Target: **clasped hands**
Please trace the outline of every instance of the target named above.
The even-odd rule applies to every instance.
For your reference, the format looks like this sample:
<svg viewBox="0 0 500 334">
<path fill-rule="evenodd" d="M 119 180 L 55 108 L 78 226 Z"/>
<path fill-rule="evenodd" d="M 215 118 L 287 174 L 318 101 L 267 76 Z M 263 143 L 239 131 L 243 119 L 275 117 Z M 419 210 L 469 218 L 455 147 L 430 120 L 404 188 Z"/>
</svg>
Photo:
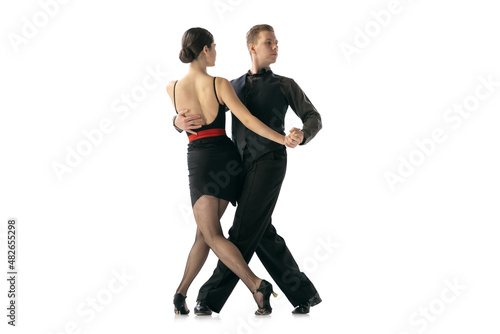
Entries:
<svg viewBox="0 0 500 334">
<path fill-rule="evenodd" d="M 285 140 L 284 145 L 290 148 L 294 148 L 302 142 L 304 138 L 304 134 L 303 133 L 300 129 L 293 127 L 290 131 L 289 135 L 285 137 Z"/>
<path fill-rule="evenodd" d="M 178 115 L 175 120 L 175 126 L 189 133 L 197 135 L 197 133 L 193 131 L 199 128 L 204 124 L 201 115 L 196 115 L 186 116 L 187 110 L 182 110 L 178 112 Z M 294 148 L 302 142 L 304 138 L 303 132 L 299 129 L 294 127 L 290 131 L 289 135 L 285 136 L 284 141 L 284 145 L 290 148 Z"/>
</svg>

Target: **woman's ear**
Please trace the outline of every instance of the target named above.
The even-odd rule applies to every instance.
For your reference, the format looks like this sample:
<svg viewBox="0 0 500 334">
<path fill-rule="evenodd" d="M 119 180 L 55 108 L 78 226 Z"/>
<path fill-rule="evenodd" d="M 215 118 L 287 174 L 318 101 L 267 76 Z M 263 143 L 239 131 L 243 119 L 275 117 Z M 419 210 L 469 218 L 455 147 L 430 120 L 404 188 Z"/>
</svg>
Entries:
<svg viewBox="0 0 500 334">
<path fill-rule="evenodd" d="M 209 48 L 205 45 L 203 49 L 204 54 L 207 55 L 209 51 Z"/>
</svg>

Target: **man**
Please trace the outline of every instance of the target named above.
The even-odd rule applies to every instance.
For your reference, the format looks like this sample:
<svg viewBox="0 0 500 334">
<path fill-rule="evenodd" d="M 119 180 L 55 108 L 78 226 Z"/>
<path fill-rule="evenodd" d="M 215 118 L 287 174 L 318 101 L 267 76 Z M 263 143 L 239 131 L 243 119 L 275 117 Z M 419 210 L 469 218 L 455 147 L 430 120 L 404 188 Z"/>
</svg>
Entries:
<svg viewBox="0 0 500 334">
<path fill-rule="evenodd" d="M 237 246 L 248 263 L 255 252 L 270 275 L 295 308 L 292 313 L 306 314 L 311 307 L 321 302 L 318 292 L 305 274 L 300 271 L 283 238 L 278 235 L 271 221 L 271 217 L 277 201 L 286 170 L 287 156 L 285 147 L 259 136 L 245 127 L 237 118 L 232 116 L 232 138 L 242 158 L 244 178 L 233 225 L 229 231 L 229 240 Z M 297 134 L 298 140 L 288 139 L 287 146 L 292 147 L 308 143 L 322 127 L 321 117 L 299 86 L 291 79 L 274 74 L 269 66 L 276 62 L 278 54 L 278 43 L 272 27 L 268 25 L 258 25 L 251 28 L 247 35 L 247 45 L 251 56 L 252 66 L 249 72 L 231 82 L 239 98 L 252 114 L 275 131 L 284 134 L 284 120 L 289 105 L 303 122 L 303 130 L 293 128 L 290 132 Z M 213 275 L 200 289 L 195 310 L 196 315 L 209 315 L 214 311 L 219 313 L 238 281 L 238 277 L 219 261 Z M 175 117 L 174 124 L 179 131 L 185 130 L 192 132 L 201 126 L 201 118 L 194 116 L 185 117 L 185 112 L 181 112 Z"/>
</svg>

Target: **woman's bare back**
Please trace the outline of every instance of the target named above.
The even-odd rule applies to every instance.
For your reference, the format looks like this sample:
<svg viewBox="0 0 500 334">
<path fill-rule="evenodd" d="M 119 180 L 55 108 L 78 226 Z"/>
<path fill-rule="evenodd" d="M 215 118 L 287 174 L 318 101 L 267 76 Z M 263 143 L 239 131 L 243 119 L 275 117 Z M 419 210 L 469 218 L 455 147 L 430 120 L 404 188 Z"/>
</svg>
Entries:
<svg viewBox="0 0 500 334">
<path fill-rule="evenodd" d="M 196 115 L 201 115 L 205 125 L 212 123 L 217 116 L 219 106 L 218 97 L 215 96 L 214 85 L 214 77 L 207 75 L 199 76 L 188 75 L 179 80 L 171 82 L 167 88 L 167 90 L 177 111 L 182 110 L 190 110 L 185 116 Z"/>
</svg>

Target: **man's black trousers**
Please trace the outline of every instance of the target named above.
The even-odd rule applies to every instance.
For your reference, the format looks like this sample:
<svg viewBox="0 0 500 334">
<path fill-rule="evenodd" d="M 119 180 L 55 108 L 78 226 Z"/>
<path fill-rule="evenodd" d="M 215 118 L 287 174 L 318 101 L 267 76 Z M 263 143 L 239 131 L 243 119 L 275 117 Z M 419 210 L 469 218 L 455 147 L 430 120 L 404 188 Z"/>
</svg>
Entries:
<svg viewBox="0 0 500 334">
<path fill-rule="evenodd" d="M 244 181 L 233 224 L 230 230 L 228 239 L 238 247 L 247 263 L 249 262 L 255 252 L 266 269 L 276 283 L 286 296 L 293 306 L 305 303 L 317 293 L 316 289 L 304 273 L 300 272 L 299 268 L 282 237 L 278 235 L 271 221 L 271 216 L 275 207 L 286 172 L 287 157 L 285 149 L 268 152 L 260 157 L 256 161 L 244 163 Z M 214 311 L 219 313 L 237 283 L 239 278 L 219 260 L 217 266 L 209 280 L 201 287 L 197 300 L 205 300 L 208 306 Z M 301 224 L 302 227 L 308 224 Z"/>
</svg>

